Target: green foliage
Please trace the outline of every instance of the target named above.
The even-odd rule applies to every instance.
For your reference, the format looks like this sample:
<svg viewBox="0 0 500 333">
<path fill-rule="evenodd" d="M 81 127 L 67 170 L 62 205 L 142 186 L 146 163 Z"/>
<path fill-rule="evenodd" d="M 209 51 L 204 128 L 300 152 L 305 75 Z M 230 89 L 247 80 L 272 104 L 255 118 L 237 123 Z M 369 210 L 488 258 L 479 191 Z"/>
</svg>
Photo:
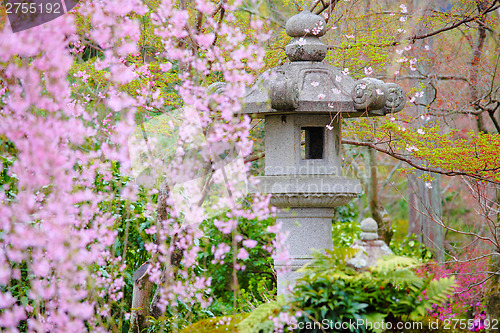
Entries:
<svg viewBox="0 0 500 333">
<path fill-rule="evenodd" d="M 228 261 L 224 265 L 212 263 L 213 258 L 212 245 L 222 242 L 232 246 L 232 236 L 221 233 L 210 219 L 202 225 L 206 235 L 198 241 L 201 248 L 196 269 L 197 274 L 203 274 L 212 277 L 212 290 L 213 304 L 207 309 L 202 309 L 198 303 L 193 306 L 178 302 L 176 306 L 168 306 L 165 315 L 158 319 L 149 318 L 150 324 L 147 332 L 177 332 L 194 322 L 218 315 L 222 316 L 236 312 L 249 311 L 275 297 L 276 283 L 269 252 L 264 248 L 274 236 L 265 231 L 267 227 L 275 223 L 273 219 L 258 222 L 253 220 L 239 220 L 238 233 L 246 239 L 252 239 L 258 242 L 256 247 L 248 250 L 250 257 L 245 263 L 246 269 L 237 273 L 240 288 L 236 294 L 236 308 L 234 308 L 234 291 L 232 287 L 232 276 L 233 272 L 232 261 Z M 149 195 L 146 189 L 140 187 L 136 201 L 123 200 L 120 194 L 121 190 L 130 180 L 120 174 L 119 164 L 113 164 L 110 178 L 98 175 L 95 181 L 96 191 L 112 191 L 116 193 L 113 200 L 101 202 L 99 208 L 117 217 L 114 228 L 118 234 L 111 250 L 115 257 L 121 256 L 126 266 L 125 270 L 117 270 L 115 266 L 95 267 L 102 275 L 117 278 L 122 276 L 125 282 L 124 297 L 120 302 L 111 302 L 112 314 L 118 318 L 124 318 L 118 314 L 130 312 L 130 308 L 133 285 L 131 276 L 139 266 L 149 259 L 150 255 L 145 248 L 146 243 L 154 242 L 156 235 L 147 234 L 145 230 L 154 225 L 155 216 L 145 215 L 148 202 L 157 202 L 157 194 Z M 121 323 L 124 332 L 128 327 L 128 321 Z M 233 249 L 226 257 L 232 258 Z"/>
<path fill-rule="evenodd" d="M 248 311 L 274 297 L 276 286 L 276 280 L 273 270 L 272 260 L 269 253 L 264 247 L 271 242 L 274 235 L 266 232 L 266 228 L 275 223 L 274 219 L 259 221 L 240 219 L 238 225 L 238 233 L 245 239 L 257 240 L 257 246 L 247 250 L 249 254 L 249 259 L 243 262 L 246 267 L 244 271 L 237 271 L 239 289 L 237 293 L 236 304 L 236 310 L 234 307 L 233 270 L 232 260 L 226 260 L 224 265 L 211 262 L 214 258 L 211 248 L 213 244 L 225 243 L 232 247 L 226 258 L 232 258 L 233 252 L 231 235 L 224 234 L 217 229 L 212 220 L 208 220 L 203 223 L 205 237 L 199 241 L 201 249 L 198 259 L 200 267 L 206 274 L 212 278 L 212 290 L 214 297 L 214 301 L 209 310 L 218 315 L 230 314 L 234 311 Z"/>
<path fill-rule="evenodd" d="M 111 306 L 113 318 L 117 318 L 118 324 L 124 330 L 128 329 L 128 321 L 123 321 L 123 317 L 119 313 L 129 312 L 132 301 L 132 295 L 133 285 L 132 276 L 136 269 L 151 257 L 145 247 L 145 244 L 153 241 L 155 236 L 147 234 L 145 230 L 151 227 L 154 223 L 153 217 L 146 215 L 146 210 L 148 205 L 151 201 L 156 202 L 157 194 L 150 196 L 144 188 L 139 188 L 136 201 L 124 200 L 120 193 L 130 180 L 129 178 L 121 174 L 118 162 L 111 165 L 111 173 L 108 177 L 98 174 L 94 183 L 95 191 L 106 191 L 115 193 L 112 200 L 100 202 L 98 206 L 100 210 L 115 216 L 115 223 L 113 227 L 117 232 L 113 246 L 110 250 L 114 257 L 121 257 L 122 261 L 125 265 L 125 269 L 121 269 L 115 265 L 111 264 L 104 266 L 96 266 L 91 268 L 100 275 L 114 279 L 123 278 L 125 285 L 123 289 L 124 298 L 119 301 L 106 300 Z"/>
<path fill-rule="evenodd" d="M 357 218 L 359 214 L 357 207 L 352 201 L 343 206 L 336 207 L 335 210 L 334 220 L 343 223 L 356 221 Z"/>
<path fill-rule="evenodd" d="M 6 201 L 1 203 L 6 205 L 16 201 L 19 190 L 17 176 L 10 169 L 16 160 L 17 156 L 17 150 L 13 142 L 4 136 L 0 134 L 0 190 Z M 17 278 L 11 276 L 9 285 L 0 285 L 0 291 L 3 292 L 9 291 L 12 296 L 18 300 L 18 304 L 25 306 L 33 304 L 30 299 L 31 287 L 30 279 L 31 273 L 26 262 L 18 262 L 10 261 L 10 265 L 21 275 Z M 21 331 L 27 331 L 27 321 L 23 320 L 18 327 Z M 6 231 L 0 228 L 0 239 L 2 239 Z M 9 217 L 2 216 L 4 219 Z M 42 190 L 48 190 L 46 187 Z"/>
<path fill-rule="evenodd" d="M 454 285 L 454 277 L 435 280 L 419 277 L 411 270 L 419 264 L 417 260 L 411 258 L 395 256 L 379 261 L 378 265 L 367 271 L 359 272 L 345 265 L 345 260 L 354 254 L 346 249 L 328 251 L 326 255 L 319 254 L 313 264 L 304 270 L 304 275 L 298 281 L 294 293 L 293 300 L 294 306 L 302 311 L 303 315 L 299 320 L 307 327 L 315 322 L 321 322 L 326 319 L 331 322 L 345 322 L 350 320 L 355 321 L 359 319 L 372 322 L 416 321 L 422 320 L 433 304 L 440 304 L 446 301 L 446 296 L 450 294 Z M 307 330 L 307 332 L 320 332 L 320 328 Z M 355 331 L 364 332 L 365 328 L 357 327 Z"/>
<path fill-rule="evenodd" d="M 17 184 L 17 179 L 16 175 L 9 172 L 9 169 L 15 161 L 17 152 L 15 147 L 13 143 L 9 140 L 3 136 L 0 136 L 0 191 L 4 192 L 7 200 L 14 200 L 17 195 L 18 191 Z"/>
<path fill-rule="evenodd" d="M 211 312 L 201 307 L 199 303 L 196 303 L 192 305 L 187 304 L 178 299 L 175 305 L 168 305 L 164 315 L 157 319 L 153 317 L 148 317 L 149 325 L 147 332 L 150 333 L 156 332 L 169 333 L 184 331 L 193 332 L 192 331 L 187 328 L 193 323 L 200 323 L 197 329 L 201 329 L 207 327 L 214 328 L 214 325 L 218 325 L 217 320 L 222 318 L 212 318 L 215 316 Z M 241 318 L 237 317 L 231 318 L 240 320 L 246 316 L 242 314 Z M 231 326 L 235 324 L 235 322 L 230 322 Z M 194 329 L 194 333 L 198 331 Z"/>
<path fill-rule="evenodd" d="M 332 234 L 333 238 L 333 243 L 335 247 L 348 247 L 352 244 L 355 239 L 358 239 L 361 232 L 360 226 L 357 221 L 357 217 L 358 213 L 354 204 L 351 202 L 345 206 L 336 207 L 334 216 L 332 224 L 333 230 Z"/>
<path fill-rule="evenodd" d="M 249 281 L 247 289 L 240 287 L 238 300 L 239 309 L 245 311 L 251 311 L 256 308 L 263 304 L 263 300 L 264 301 L 268 302 L 276 297 L 276 288 L 268 289 L 269 279 L 265 278 L 257 279 L 254 278 Z M 274 279 L 273 282 L 273 288 L 274 286 Z"/>
<path fill-rule="evenodd" d="M 332 225 L 333 229 L 333 243 L 336 248 L 343 248 L 348 247 L 353 243 L 355 239 L 358 239 L 361 232 L 360 225 L 357 221 L 358 213 L 354 204 L 351 202 L 345 206 L 341 206 L 336 208 L 335 214 Z M 389 246 L 395 255 L 411 257 L 420 261 L 425 262 L 429 261 L 433 256 L 432 252 L 423 244 L 417 240 L 416 235 L 406 236 L 400 232 L 395 234 Z M 403 228 L 400 222 L 396 231 Z"/>
<path fill-rule="evenodd" d="M 391 241 L 390 248 L 395 255 L 406 256 L 426 262 L 433 258 L 433 253 L 423 244 L 418 241 L 416 236 L 413 233 L 411 236 L 405 237 L 401 239 L 394 239 Z"/>
<path fill-rule="evenodd" d="M 266 50 L 265 62 L 267 68 L 272 68 L 283 64 L 288 59 L 285 53 L 285 49 L 286 45 L 290 42 L 291 38 L 287 35 L 285 31 L 282 30 L 277 37 L 271 42 L 269 46 Z"/>
<path fill-rule="evenodd" d="M 358 239 L 361 232 L 360 225 L 357 221 L 351 221 L 341 222 L 333 221 L 333 243 L 335 247 L 341 247 L 339 248 L 349 247 L 353 243 L 355 239 Z"/>
</svg>

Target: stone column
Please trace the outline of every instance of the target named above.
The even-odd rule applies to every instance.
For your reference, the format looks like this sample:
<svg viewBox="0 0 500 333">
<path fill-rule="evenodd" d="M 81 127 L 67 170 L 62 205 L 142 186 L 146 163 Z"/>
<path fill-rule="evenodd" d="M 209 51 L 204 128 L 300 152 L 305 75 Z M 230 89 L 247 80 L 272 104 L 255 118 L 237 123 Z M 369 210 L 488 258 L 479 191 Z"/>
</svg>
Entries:
<svg viewBox="0 0 500 333">
<path fill-rule="evenodd" d="M 306 264 L 312 261 L 314 251 L 321 251 L 325 249 L 333 250 L 332 231 L 332 217 L 334 213 L 334 208 L 302 208 L 296 207 L 292 209 L 280 209 L 277 216 L 277 222 L 283 224 L 283 231 L 289 233 L 286 245 L 291 260 L 290 265 L 290 272 L 283 274 L 278 274 L 278 293 L 283 294 L 287 287 L 287 283 L 293 285 L 299 275 L 296 271 Z M 283 268 L 283 262 L 275 262 L 276 270 Z M 306 198 L 303 202 L 304 206 L 308 205 Z"/>
<path fill-rule="evenodd" d="M 278 273 L 278 294 L 285 294 L 288 283 L 292 286 L 299 275 L 296 271 L 305 264 L 312 262 L 314 251 L 321 251 L 327 249 L 332 250 L 334 245 L 332 238 L 332 219 L 335 207 L 345 204 L 360 192 L 360 185 L 358 180 L 332 175 L 282 175 L 280 176 L 264 176 L 260 178 L 260 190 L 266 193 L 272 193 L 271 204 L 278 208 L 277 221 L 282 223 L 283 231 L 288 233 L 286 244 L 291 262 L 290 273 Z M 283 267 L 285 262 L 275 262 L 276 270 L 280 271 Z"/>
</svg>

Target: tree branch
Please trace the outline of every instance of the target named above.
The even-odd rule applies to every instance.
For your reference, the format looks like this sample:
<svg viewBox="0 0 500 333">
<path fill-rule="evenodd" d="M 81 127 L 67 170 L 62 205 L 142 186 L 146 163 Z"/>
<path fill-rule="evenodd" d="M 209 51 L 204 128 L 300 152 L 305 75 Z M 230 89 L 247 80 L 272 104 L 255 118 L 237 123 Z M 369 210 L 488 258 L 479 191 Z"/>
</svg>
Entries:
<svg viewBox="0 0 500 333">
<path fill-rule="evenodd" d="M 470 177 L 474 179 L 485 181 L 496 184 L 500 184 L 500 182 L 494 180 L 488 179 L 478 174 L 464 172 L 458 171 L 445 171 L 438 169 L 426 167 L 422 166 L 411 160 L 402 156 L 391 150 L 387 150 L 379 147 L 376 143 L 366 142 L 360 142 L 342 139 L 342 144 L 349 144 L 359 146 L 364 146 L 369 147 L 383 153 L 402 161 L 419 170 L 440 174 L 448 176 L 463 176 Z M 480 171 L 496 171 L 500 170 L 500 166 L 499 168 L 487 169 Z"/>
<path fill-rule="evenodd" d="M 411 42 L 415 42 L 417 40 L 428 38 L 456 28 L 464 24 L 481 19 L 487 14 L 500 8 L 500 5 L 494 5 L 500 0 L 495 0 L 491 5 L 477 15 L 472 17 L 468 17 L 456 22 L 450 26 L 439 29 L 425 34 L 419 35 L 415 35 L 405 38 Z M 376 47 L 386 47 L 397 46 L 402 43 L 398 41 L 393 41 L 395 42 L 376 44 L 364 44 L 365 46 Z M 353 48 L 355 46 L 349 45 L 344 47 L 340 47 L 332 45 L 328 45 L 328 49 L 339 49 L 344 50 Z M 484 22 L 478 22 L 481 27 L 482 25 L 484 30 Z"/>
<path fill-rule="evenodd" d="M 408 38 L 408 40 L 412 41 L 412 42 L 419 39 L 424 39 L 441 33 L 447 31 L 451 30 L 458 27 L 459 26 L 469 22 L 477 20 L 482 18 L 488 13 L 494 11 L 499 8 L 500 8 L 500 5 L 495 5 L 498 1 L 499 0 L 495 0 L 491 5 L 482 11 L 477 15 L 472 17 L 465 18 L 455 23 L 450 26 L 442 28 L 426 34 L 420 35 L 415 35 Z"/>
</svg>

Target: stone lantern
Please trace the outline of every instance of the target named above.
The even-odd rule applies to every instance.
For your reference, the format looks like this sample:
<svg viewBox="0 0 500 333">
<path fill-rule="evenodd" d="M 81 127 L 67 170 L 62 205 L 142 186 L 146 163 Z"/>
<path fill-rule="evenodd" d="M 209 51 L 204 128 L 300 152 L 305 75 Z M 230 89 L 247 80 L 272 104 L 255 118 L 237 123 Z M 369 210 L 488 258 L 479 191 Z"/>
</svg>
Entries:
<svg viewBox="0 0 500 333">
<path fill-rule="evenodd" d="M 360 271 L 365 270 L 372 266 L 376 265 L 378 260 L 386 256 L 394 255 L 393 253 L 385 242 L 378 239 L 378 226 L 376 221 L 371 218 L 366 218 L 360 223 L 361 230 L 360 239 L 355 240 L 350 247 L 359 251 L 351 258 L 347 260 L 347 264 Z"/>
<path fill-rule="evenodd" d="M 341 177 L 341 137 L 340 130 L 342 118 L 366 116 L 380 116 L 401 110 L 405 104 L 405 94 L 398 85 L 370 78 L 366 78 L 356 81 L 338 69 L 322 62 L 326 55 L 327 47 L 318 39 L 326 33 L 326 23 L 323 17 L 304 11 L 288 19 L 286 31 L 292 39 L 285 49 L 290 62 L 267 71 L 260 76 L 254 86 L 247 91 L 243 112 L 265 120 L 265 175 L 260 178 L 258 191 L 272 194 L 271 203 L 278 208 L 277 221 L 283 223 L 284 229 L 289 232 L 287 243 L 291 260 L 291 273 L 278 274 L 279 293 L 284 293 L 283 285 L 296 279 L 296 270 L 312 260 L 312 250 L 333 249 L 332 234 L 332 217 L 336 206 L 344 205 L 362 191 L 358 180 Z M 276 267 L 284 264 L 276 261 Z"/>
</svg>

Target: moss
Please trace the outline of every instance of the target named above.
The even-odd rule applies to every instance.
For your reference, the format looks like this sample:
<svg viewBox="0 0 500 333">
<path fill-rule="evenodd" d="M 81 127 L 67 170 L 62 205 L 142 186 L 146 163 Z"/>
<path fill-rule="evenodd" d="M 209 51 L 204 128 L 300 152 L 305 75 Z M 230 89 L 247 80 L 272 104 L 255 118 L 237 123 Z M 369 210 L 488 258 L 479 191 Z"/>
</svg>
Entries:
<svg viewBox="0 0 500 333">
<path fill-rule="evenodd" d="M 281 306 L 276 302 L 270 302 L 261 305 L 251 313 L 243 313 L 232 316 L 219 317 L 202 320 L 187 327 L 180 332 L 183 333 L 215 333 L 224 332 L 247 333 L 266 333 L 274 331 L 274 327 L 273 322 L 268 319 L 270 316 L 275 317 L 281 310 Z"/>
<path fill-rule="evenodd" d="M 272 321 L 267 318 L 271 317 L 275 317 L 281 310 L 281 306 L 276 302 L 270 302 L 261 305 L 252 312 L 247 318 L 240 322 L 237 326 L 237 332 L 242 333 L 270 333 L 274 331 L 274 325 Z"/>
<path fill-rule="evenodd" d="M 236 325 L 249 316 L 249 313 L 236 314 L 238 315 L 211 318 L 202 320 L 191 325 L 183 329 L 180 333 L 211 333 L 234 332 L 238 332 Z"/>
</svg>

